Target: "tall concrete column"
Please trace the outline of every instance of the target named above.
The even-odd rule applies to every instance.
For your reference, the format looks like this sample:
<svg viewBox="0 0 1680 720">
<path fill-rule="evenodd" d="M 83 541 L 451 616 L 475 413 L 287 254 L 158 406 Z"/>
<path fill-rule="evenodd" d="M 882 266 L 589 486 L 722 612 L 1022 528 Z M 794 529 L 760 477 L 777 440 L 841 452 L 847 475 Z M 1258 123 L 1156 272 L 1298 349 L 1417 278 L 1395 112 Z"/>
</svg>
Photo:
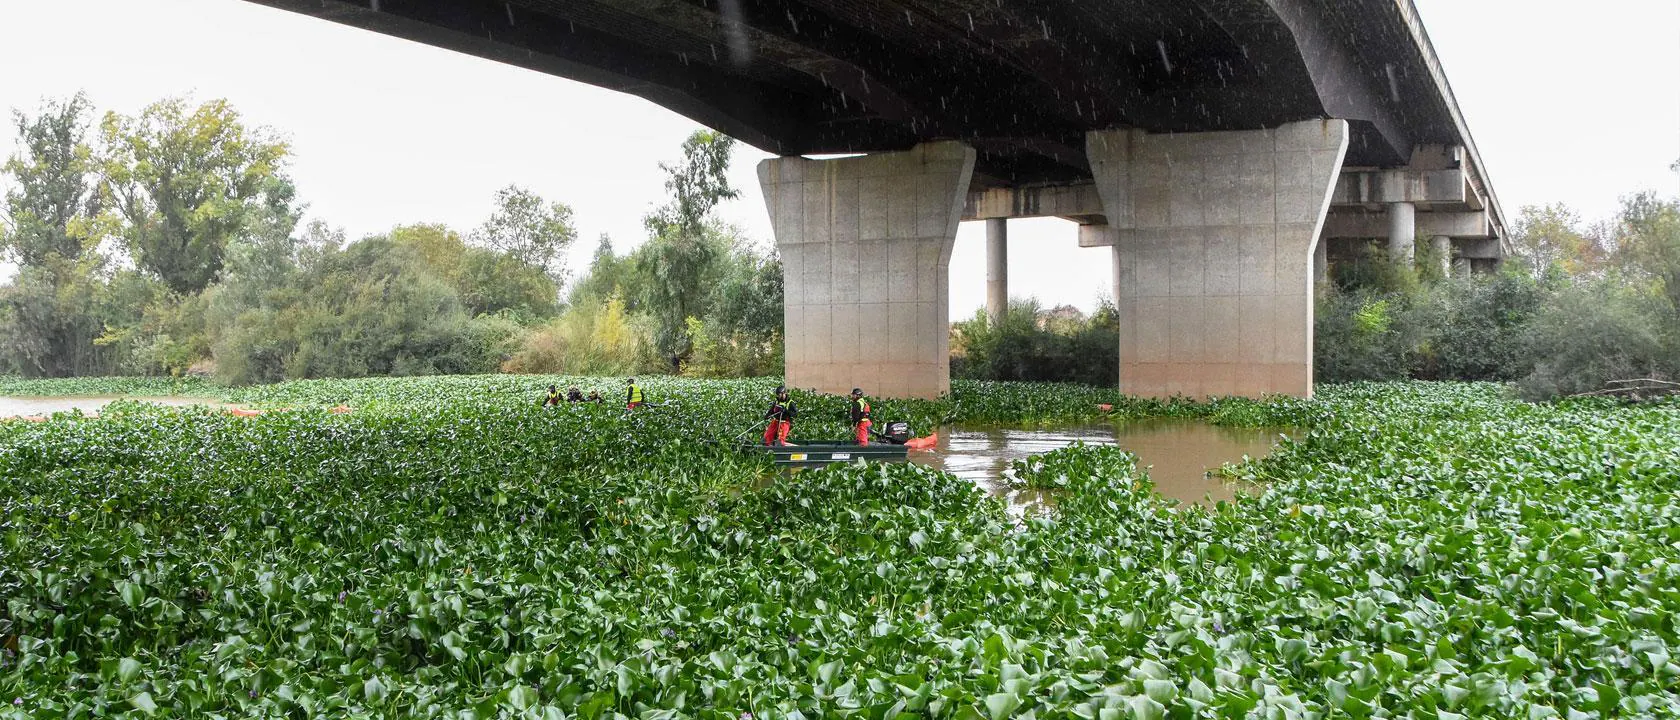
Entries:
<svg viewBox="0 0 1680 720">
<path fill-rule="evenodd" d="M 1007 234 L 1007 219 L 995 218 L 986 220 L 987 238 L 987 311 L 990 321 L 994 326 L 1000 322 L 1008 306 Z"/>
<path fill-rule="evenodd" d="M 1348 143 L 1348 124 L 1343 120 L 1296 122 L 1273 130 L 1158 135 L 1122 130 L 1090 132 L 1086 146 L 1098 190 L 1115 237 L 1116 301 L 1120 314 L 1120 389 L 1131 396 L 1258 396 L 1266 394 L 1310 395 L 1312 391 L 1314 254 Z"/>
<path fill-rule="evenodd" d="M 1433 259 L 1438 266 L 1441 277 L 1451 277 L 1453 260 L 1453 244 L 1451 238 L 1446 236 L 1436 236 L 1431 239 L 1431 244 Z"/>
<path fill-rule="evenodd" d="M 1409 265 L 1414 261 L 1415 238 L 1416 234 L 1415 205 L 1407 202 L 1394 202 L 1387 205 L 1388 230 L 1387 249 L 1390 260 L 1399 264 Z"/>
<path fill-rule="evenodd" d="M 1321 289 L 1328 281 L 1328 239 L 1320 237 L 1315 243 L 1313 257 L 1313 277 L 1316 291 Z"/>
<path fill-rule="evenodd" d="M 948 263 L 976 159 L 974 149 L 954 141 L 919 145 L 908 151 L 830 160 L 771 158 L 760 163 L 758 171 L 783 268 L 786 382 L 791 386 L 841 394 L 856 386 L 876 396 L 933 398 L 949 390 Z"/>
</svg>

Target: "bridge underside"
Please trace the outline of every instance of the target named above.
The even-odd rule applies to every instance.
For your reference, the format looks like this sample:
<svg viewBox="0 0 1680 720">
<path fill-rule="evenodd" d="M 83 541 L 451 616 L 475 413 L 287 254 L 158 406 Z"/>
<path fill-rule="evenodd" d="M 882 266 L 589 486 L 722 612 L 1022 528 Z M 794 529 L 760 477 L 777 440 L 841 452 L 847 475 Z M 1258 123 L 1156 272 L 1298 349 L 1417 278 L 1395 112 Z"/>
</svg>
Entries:
<svg viewBox="0 0 1680 720">
<path fill-rule="evenodd" d="M 1113 246 L 1117 299 L 1123 316 L 1121 389 L 1138 395 L 1311 393 L 1312 286 L 1330 243 L 1383 237 L 1391 254 L 1409 259 L 1418 239 L 1466 259 L 1502 253 L 1502 219 L 1459 111 L 1409 0 L 673 0 L 251 0 L 641 96 L 779 156 L 759 169 L 785 271 L 789 382 L 836 392 L 858 385 L 884 395 L 933 396 L 948 389 L 947 267 L 957 224 L 962 219 L 992 219 L 991 307 L 1000 308 L 1007 292 L 1005 218 L 1053 214 L 1081 223 L 1081 244 Z M 849 153 L 866 157 L 817 162 L 797 156 Z"/>
<path fill-rule="evenodd" d="M 1406 31 L 1405 10 L 1394 3 L 1321 0 L 1048 0 L 1032 3 L 960 0 L 254 0 L 280 7 L 639 95 L 778 155 L 893 151 L 939 140 L 961 140 L 977 150 L 974 183 L 979 187 L 1066 183 L 1091 179 L 1084 134 L 1120 126 L 1158 133 L 1267 129 L 1298 120 L 1333 117 L 1350 120 L 1349 165 L 1388 166 L 1404 162 L 1414 143 L 1450 141 L 1456 130 L 1426 61 Z"/>
</svg>

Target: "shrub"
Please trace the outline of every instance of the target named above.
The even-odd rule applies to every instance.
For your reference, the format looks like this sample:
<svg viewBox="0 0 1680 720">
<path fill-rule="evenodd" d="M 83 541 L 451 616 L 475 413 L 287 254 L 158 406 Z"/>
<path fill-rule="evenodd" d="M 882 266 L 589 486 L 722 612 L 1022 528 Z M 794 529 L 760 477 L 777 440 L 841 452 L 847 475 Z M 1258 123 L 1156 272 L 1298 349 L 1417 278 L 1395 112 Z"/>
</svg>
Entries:
<svg viewBox="0 0 1680 720">
<path fill-rule="evenodd" d="M 1033 300 L 1011 302 L 1003 318 L 994 325 L 982 309 L 970 320 L 953 324 L 952 376 L 956 378 L 979 380 L 1064 382 L 1113 387 L 1118 381 L 1118 316 L 1113 306 L 1105 301 L 1096 313 L 1089 317 L 1063 309 L 1045 311 Z"/>
<path fill-rule="evenodd" d="M 1609 281 L 1594 281 L 1575 284 L 1556 294 L 1548 305 L 1536 315 L 1526 334 L 1528 349 L 1535 362 L 1534 370 L 1517 384 L 1522 396 L 1533 401 L 1604 389 L 1609 381 L 1652 377 L 1671 378 L 1678 372 L 1673 341 L 1665 336 L 1663 300 L 1657 296 Z"/>
</svg>

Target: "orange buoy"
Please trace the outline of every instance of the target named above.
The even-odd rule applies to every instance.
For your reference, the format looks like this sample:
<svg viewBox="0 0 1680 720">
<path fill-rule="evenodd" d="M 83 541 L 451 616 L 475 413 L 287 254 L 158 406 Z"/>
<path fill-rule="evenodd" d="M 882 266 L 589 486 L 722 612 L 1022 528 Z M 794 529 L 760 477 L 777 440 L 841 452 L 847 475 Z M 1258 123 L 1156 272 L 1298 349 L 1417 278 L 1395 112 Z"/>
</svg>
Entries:
<svg viewBox="0 0 1680 720">
<path fill-rule="evenodd" d="M 1104 403 L 1105 404 L 1098 404 L 1097 407 L 1100 411 L 1105 412 L 1112 412 L 1113 408 L 1113 405 Z"/>
<path fill-rule="evenodd" d="M 918 450 L 930 450 L 936 447 L 938 440 L 938 434 L 936 432 L 924 437 L 913 438 L 905 443 L 909 449 Z"/>
</svg>

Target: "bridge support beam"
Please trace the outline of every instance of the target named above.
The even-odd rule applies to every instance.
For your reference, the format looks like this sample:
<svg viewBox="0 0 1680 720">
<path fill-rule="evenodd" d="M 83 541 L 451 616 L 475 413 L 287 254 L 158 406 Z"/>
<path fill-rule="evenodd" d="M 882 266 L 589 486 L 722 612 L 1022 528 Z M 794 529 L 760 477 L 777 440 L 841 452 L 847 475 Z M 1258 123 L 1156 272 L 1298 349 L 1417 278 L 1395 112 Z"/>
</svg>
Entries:
<svg viewBox="0 0 1680 720">
<path fill-rule="evenodd" d="M 919 145 L 908 151 L 830 160 L 776 157 L 759 163 L 758 172 L 783 267 L 786 383 L 791 386 L 841 395 L 856 386 L 876 396 L 934 398 L 949 390 L 948 266 L 976 157 L 974 149 L 954 141 Z"/>
<path fill-rule="evenodd" d="M 1313 296 L 1316 246 L 1348 145 L 1348 123 L 1334 120 L 1292 123 L 1273 130 L 1161 135 L 1121 130 L 1091 132 L 1087 138 L 1087 150 L 1114 240 L 1115 296 L 1120 315 L 1120 389 L 1129 395 L 1155 397 L 1257 396 L 1271 394 L 1310 396 L 1313 385 Z"/>
<path fill-rule="evenodd" d="M 987 309 L 989 320 L 994 327 L 1001 321 L 1008 308 L 1007 225 L 1008 221 L 1005 217 L 986 220 L 987 238 Z"/>
</svg>

